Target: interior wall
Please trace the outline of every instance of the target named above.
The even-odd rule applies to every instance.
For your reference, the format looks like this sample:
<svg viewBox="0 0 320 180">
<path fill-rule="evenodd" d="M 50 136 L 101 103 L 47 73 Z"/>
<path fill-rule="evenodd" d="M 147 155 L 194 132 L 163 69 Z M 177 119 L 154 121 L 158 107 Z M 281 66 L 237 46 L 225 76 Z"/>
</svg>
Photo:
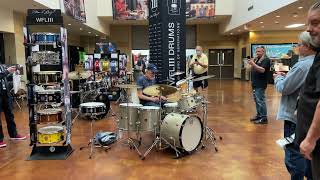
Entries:
<svg viewBox="0 0 320 180">
<path fill-rule="evenodd" d="M 273 43 L 296 43 L 298 40 L 298 35 L 303 31 L 263 31 L 259 32 L 250 32 L 250 43 L 266 43 L 264 44 Z"/>
<path fill-rule="evenodd" d="M 80 46 L 84 48 L 85 52 L 89 54 L 93 54 L 95 49 L 96 38 L 91 36 L 80 36 Z"/>
<path fill-rule="evenodd" d="M 13 21 L 14 23 L 13 16 L 13 11 L 10 9 L 0 7 L 0 31 L 4 32 L 13 33 L 14 33 L 14 25 Z"/>
<path fill-rule="evenodd" d="M 4 41 L 5 57 L 5 63 L 8 64 L 13 61 L 13 58 L 15 61 L 16 57 L 15 38 L 15 34 L 13 33 L 4 33 Z"/>
<path fill-rule="evenodd" d="M 234 36 L 224 36 L 219 34 L 219 29 L 218 25 L 206 24 L 208 25 L 197 25 L 197 45 L 203 46 L 204 54 L 205 52 L 208 56 L 208 50 L 211 49 L 233 49 L 235 50 L 234 63 L 234 77 L 239 78 L 241 74 L 241 70 L 240 66 L 241 58 L 240 59 L 241 53 L 241 48 L 239 51 L 238 44 L 238 38 Z"/>
</svg>

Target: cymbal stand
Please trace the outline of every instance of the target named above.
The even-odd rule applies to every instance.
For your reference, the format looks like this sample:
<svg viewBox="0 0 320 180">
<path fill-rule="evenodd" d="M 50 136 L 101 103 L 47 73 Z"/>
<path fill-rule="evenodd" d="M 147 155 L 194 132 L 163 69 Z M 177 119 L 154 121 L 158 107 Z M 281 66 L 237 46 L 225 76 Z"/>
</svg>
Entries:
<svg viewBox="0 0 320 180">
<path fill-rule="evenodd" d="M 204 97 L 203 99 L 202 104 L 203 114 L 202 112 L 203 126 L 203 135 L 204 133 L 202 140 L 202 148 L 205 148 L 204 141 L 206 141 L 210 140 L 210 141 L 214 148 L 216 152 L 218 152 L 218 148 L 217 146 L 215 133 L 212 128 L 208 127 L 207 123 L 208 119 L 208 102 Z M 219 139 L 222 140 L 222 138 L 223 137 L 219 136 Z"/>
<path fill-rule="evenodd" d="M 141 140 L 138 140 L 131 138 L 130 131 L 131 131 L 129 119 L 129 103 L 127 100 L 127 109 L 126 111 L 127 115 L 126 117 L 128 130 L 127 131 L 127 138 L 124 139 L 117 142 L 125 141 L 126 139 L 127 143 L 125 144 L 129 145 L 130 150 L 131 149 L 134 148 L 137 152 L 140 158 L 142 155 L 134 141 L 138 141 L 140 146 L 141 142 Z M 119 141 L 120 138 L 120 131 L 122 131 L 121 129 L 117 128 L 117 135 Z M 117 120 L 119 121 L 119 119 L 117 116 Z M 128 98 L 127 96 L 126 98 Z"/>
<path fill-rule="evenodd" d="M 179 158 L 182 153 L 176 148 L 175 144 L 176 144 L 174 140 L 173 141 L 174 145 L 171 144 L 165 139 L 161 136 L 161 130 L 160 130 L 162 118 L 161 120 L 161 98 L 162 94 L 160 90 L 159 103 L 160 110 L 159 117 L 159 132 L 157 132 L 157 128 L 156 126 L 154 131 L 155 135 L 155 139 L 153 143 L 141 157 L 141 160 L 144 160 L 145 158 L 151 151 L 155 146 L 158 146 L 158 150 L 161 150 L 166 148 L 162 148 L 162 140 L 173 149 L 174 149 L 176 153 L 176 157 Z"/>
</svg>

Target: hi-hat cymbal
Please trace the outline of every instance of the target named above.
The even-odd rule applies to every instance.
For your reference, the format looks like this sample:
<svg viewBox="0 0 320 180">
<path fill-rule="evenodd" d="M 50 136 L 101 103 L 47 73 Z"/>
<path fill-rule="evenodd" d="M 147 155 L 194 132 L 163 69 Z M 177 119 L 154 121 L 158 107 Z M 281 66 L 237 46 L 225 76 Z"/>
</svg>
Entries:
<svg viewBox="0 0 320 180">
<path fill-rule="evenodd" d="M 172 94 L 176 92 L 177 92 L 177 88 L 175 88 L 175 87 L 164 84 L 158 84 L 156 85 L 150 86 L 145 88 L 143 91 L 144 94 L 151 96 L 158 96 L 162 95 L 163 96 L 167 96 Z"/>
<path fill-rule="evenodd" d="M 69 72 L 68 77 L 69 79 L 73 80 L 82 79 L 86 79 L 90 77 L 91 75 L 90 71 L 85 71 L 81 72 L 75 71 L 71 71 L 73 72 Z"/>
<path fill-rule="evenodd" d="M 175 76 L 178 76 L 184 74 L 186 72 L 177 71 L 179 72 L 175 72 L 174 74 L 171 75 Z"/>
<path fill-rule="evenodd" d="M 138 86 L 134 84 L 121 84 L 114 86 L 120 88 L 125 89 L 134 89 L 143 88 L 140 86 Z"/>
<path fill-rule="evenodd" d="M 196 81 L 200 81 L 214 77 L 216 76 L 214 75 L 210 75 L 208 76 L 203 76 L 192 80 L 194 83 Z"/>
</svg>

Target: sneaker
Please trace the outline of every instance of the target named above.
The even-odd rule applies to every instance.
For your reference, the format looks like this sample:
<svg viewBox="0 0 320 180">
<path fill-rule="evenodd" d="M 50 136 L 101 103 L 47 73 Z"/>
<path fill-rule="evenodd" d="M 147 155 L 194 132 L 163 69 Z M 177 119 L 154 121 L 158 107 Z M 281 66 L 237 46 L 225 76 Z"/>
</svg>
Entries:
<svg viewBox="0 0 320 180">
<path fill-rule="evenodd" d="M 26 138 L 26 136 L 24 136 L 17 134 L 19 135 L 15 135 L 17 136 L 13 138 L 9 138 L 12 140 L 25 140 Z"/>
<path fill-rule="evenodd" d="M 4 141 L 0 141 L 0 148 L 3 148 L 7 146 L 7 145 Z"/>
<path fill-rule="evenodd" d="M 251 123 L 252 121 L 256 121 L 260 119 L 261 118 L 257 116 L 253 116 L 255 117 L 250 118 Z"/>
<path fill-rule="evenodd" d="M 253 122 L 255 123 L 253 124 L 268 124 L 268 119 L 266 118 L 262 118 Z"/>
</svg>

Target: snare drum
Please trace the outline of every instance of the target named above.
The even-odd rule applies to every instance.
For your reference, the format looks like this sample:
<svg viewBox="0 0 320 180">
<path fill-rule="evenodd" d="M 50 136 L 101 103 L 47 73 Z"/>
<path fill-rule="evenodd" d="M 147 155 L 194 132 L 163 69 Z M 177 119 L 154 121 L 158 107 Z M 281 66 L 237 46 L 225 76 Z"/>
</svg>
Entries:
<svg viewBox="0 0 320 180">
<path fill-rule="evenodd" d="M 51 109 L 47 109 L 39 110 L 37 113 L 37 117 L 38 121 L 36 121 L 40 124 L 41 123 L 58 123 L 62 121 L 62 111 L 61 109 L 57 109 L 49 108 Z"/>
<path fill-rule="evenodd" d="M 173 113 L 178 113 L 180 111 L 178 105 L 178 103 L 176 102 L 174 103 L 168 103 L 164 104 L 164 111 L 166 114 Z"/>
<path fill-rule="evenodd" d="M 42 72 L 34 72 L 33 77 L 34 83 L 37 84 L 44 84 L 61 83 L 62 81 L 62 73 L 59 71 L 46 71 Z"/>
<path fill-rule="evenodd" d="M 130 127 L 130 130 L 137 130 L 137 126 L 136 125 L 138 121 L 139 117 L 138 116 L 138 108 L 142 107 L 142 105 L 141 104 L 129 103 L 123 103 L 119 105 L 119 112 L 120 116 L 118 124 L 119 129 L 126 130 L 128 130 Z M 129 123 L 129 127 L 128 125 Z"/>
<path fill-rule="evenodd" d="M 199 117 L 195 116 L 184 115 L 175 113 L 171 113 L 166 116 L 161 124 L 160 132 L 161 132 L 162 137 L 166 139 L 169 143 L 173 144 L 177 147 L 182 149 L 188 152 L 191 152 L 195 150 L 199 145 L 201 141 L 203 134 L 203 125 Z"/>
<path fill-rule="evenodd" d="M 139 119 L 137 123 L 137 129 L 144 131 L 152 131 L 157 127 L 159 127 L 160 115 L 161 110 L 160 107 L 152 106 L 142 106 L 144 107 L 139 107 L 138 113 Z"/>
<path fill-rule="evenodd" d="M 32 33 L 32 39 L 33 43 L 43 44 L 48 43 L 53 43 L 59 40 L 59 34 L 51 33 Z"/>
<path fill-rule="evenodd" d="M 84 103 L 80 104 L 80 111 L 82 115 L 89 116 L 96 116 L 106 114 L 106 107 L 104 103 L 98 102 L 86 102 L 88 103 Z"/>
<path fill-rule="evenodd" d="M 41 128 L 38 131 L 38 142 L 41 144 L 45 144 L 58 143 L 64 140 L 64 128 L 61 126 L 49 126 Z"/>
<path fill-rule="evenodd" d="M 51 51 L 41 51 L 37 52 L 32 52 L 32 59 L 34 63 L 45 64 L 53 65 L 57 65 L 60 64 L 59 53 Z"/>
<path fill-rule="evenodd" d="M 180 99 L 178 103 L 179 106 L 181 111 L 187 111 L 193 108 L 196 108 L 198 105 L 194 96 L 188 95 L 189 96 L 185 96 Z"/>
<path fill-rule="evenodd" d="M 61 95 L 61 90 L 40 90 L 42 91 L 38 91 L 34 92 L 36 93 L 36 102 L 41 103 L 61 103 L 61 99 L 62 93 Z"/>
</svg>

